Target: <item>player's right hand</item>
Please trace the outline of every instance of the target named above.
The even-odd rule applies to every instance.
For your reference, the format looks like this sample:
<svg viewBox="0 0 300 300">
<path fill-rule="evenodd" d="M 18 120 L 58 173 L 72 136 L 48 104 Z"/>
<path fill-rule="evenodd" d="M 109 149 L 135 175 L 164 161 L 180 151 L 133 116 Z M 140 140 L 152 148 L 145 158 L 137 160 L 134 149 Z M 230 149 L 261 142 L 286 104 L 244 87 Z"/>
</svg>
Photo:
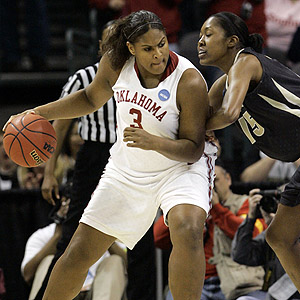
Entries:
<svg viewBox="0 0 300 300">
<path fill-rule="evenodd" d="M 2 127 L 2 132 L 3 130 L 4 132 L 9 124 L 10 122 L 11 124 L 12 120 L 21 115 L 29 114 L 30 113 L 35 114 L 35 111 L 31 109 L 30 109 L 15 115 L 12 115 L 5 124 L 3 128 Z"/>
<path fill-rule="evenodd" d="M 55 205 L 55 201 L 53 197 L 53 191 L 56 198 L 56 199 L 60 199 L 59 192 L 59 186 L 57 181 L 54 175 L 48 175 L 44 174 L 44 179 L 41 188 L 42 195 L 44 199 L 48 202 L 53 205 Z"/>
</svg>

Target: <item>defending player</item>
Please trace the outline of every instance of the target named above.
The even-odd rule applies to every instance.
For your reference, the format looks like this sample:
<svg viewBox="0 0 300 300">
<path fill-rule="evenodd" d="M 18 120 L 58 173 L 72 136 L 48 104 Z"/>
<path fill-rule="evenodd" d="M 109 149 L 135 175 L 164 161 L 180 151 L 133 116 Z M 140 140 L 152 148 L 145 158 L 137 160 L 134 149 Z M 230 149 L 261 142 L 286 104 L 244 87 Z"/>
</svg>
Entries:
<svg viewBox="0 0 300 300">
<path fill-rule="evenodd" d="M 247 26 L 243 20 L 234 14 L 226 12 L 220 12 L 207 19 L 201 29 L 198 45 L 198 52 L 201 65 L 217 66 L 226 74 L 216 81 L 209 92 L 209 100 L 214 113 L 207 123 L 207 129 L 218 129 L 223 128 L 235 122 L 251 142 L 270 157 L 284 161 L 296 161 L 300 156 L 300 80 L 299 76 L 275 60 L 261 54 L 263 39 L 258 33 L 249 35 Z M 276 253 L 285 269 L 300 292 L 300 245 L 298 241 L 300 234 L 300 170 L 298 169 L 283 193 L 276 216 L 267 231 L 267 240 Z"/>
</svg>

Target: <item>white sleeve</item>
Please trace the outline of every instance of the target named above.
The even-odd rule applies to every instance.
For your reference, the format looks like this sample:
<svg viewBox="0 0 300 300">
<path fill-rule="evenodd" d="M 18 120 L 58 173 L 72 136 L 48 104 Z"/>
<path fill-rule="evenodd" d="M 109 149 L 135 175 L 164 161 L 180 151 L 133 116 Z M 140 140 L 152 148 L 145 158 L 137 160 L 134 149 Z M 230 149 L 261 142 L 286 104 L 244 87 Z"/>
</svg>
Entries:
<svg viewBox="0 0 300 300">
<path fill-rule="evenodd" d="M 23 276 L 24 269 L 27 263 L 40 251 L 51 238 L 54 234 L 56 226 L 56 225 L 57 224 L 53 223 L 49 225 L 34 232 L 29 238 L 27 242 L 25 247 L 25 251 L 22 263 L 21 264 L 21 272 Z"/>
</svg>

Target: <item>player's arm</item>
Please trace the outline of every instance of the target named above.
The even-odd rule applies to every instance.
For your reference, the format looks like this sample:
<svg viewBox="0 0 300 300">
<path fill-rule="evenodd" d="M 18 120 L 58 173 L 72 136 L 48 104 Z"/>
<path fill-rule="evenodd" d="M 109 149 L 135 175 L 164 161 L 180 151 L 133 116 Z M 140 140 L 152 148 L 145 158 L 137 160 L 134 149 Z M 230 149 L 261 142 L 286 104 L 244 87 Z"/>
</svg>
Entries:
<svg viewBox="0 0 300 300">
<path fill-rule="evenodd" d="M 223 93 L 225 86 L 227 76 L 228 75 L 224 74 L 214 82 L 208 93 L 209 97 L 209 105 L 212 109 L 214 113 L 215 112 L 219 110 L 221 108 L 223 100 Z"/>
<path fill-rule="evenodd" d="M 189 69 L 184 72 L 179 82 L 177 90 L 177 104 L 180 110 L 178 139 L 175 140 L 161 137 L 150 134 L 143 129 L 128 127 L 124 130 L 124 142 L 129 142 L 133 141 L 135 143 L 128 143 L 128 147 L 137 147 L 146 150 L 153 150 L 158 152 L 170 159 L 180 161 L 193 163 L 200 159 L 203 152 L 205 140 L 205 134 L 206 130 L 205 125 L 208 115 L 209 108 L 208 103 L 208 97 L 206 85 L 202 77 L 197 70 Z"/>
<path fill-rule="evenodd" d="M 270 172 L 276 161 L 277 160 L 268 157 L 264 157 L 259 160 L 246 168 L 245 168 L 243 172 L 241 173 L 240 178 L 242 182 L 256 182 L 263 181 L 267 180 L 269 172 Z"/>
<path fill-rule="evenodd" d="M 223 99 L 220 109 L 215 112 L 208 120 L 206 125 L 208 130 L 221 129 L 235 122 L 238 118 L 246 95 L 251 81 L 259 82 L 262 75 L 262 68 L 260 63 L 256 57 L 252 55 L 245 55 L 241 54 L 241 56 L 235 64 L 231 68 L 228 74 L 228 88 Z"/>
<path fill-rule="evenodd" d="M 61 153 L 62 147 L 65 141 L 66 135 L 72 123 L 72 119 L 62 119 L 60 120 L 55 120 L 52 124 L 56 132 L 57 138 L 57 144 L 56 149 L 51 157 L 45 164 L 44 176 L 43 181 L 41 188 L 42 195 L 44 199 L 48 201 L 50 204 L 55 205 L 55 202 L 52 195 L 52 191 L 54 191 L 55 197 L 59 200 L 59 185 L 54 175 L 55 170 L 58 157 Z"/>
<path fill-rule="evenodd" d="M 94 112 L 104 105 L 113 95 L 112 86 L 116 80 L 119 73 L 112 69 L 108 58 L 105 54 L 100 61 L 97 73 L 92 83 L 86 88 L 78 91 L 60 99 L 24 112 L 20 114 L 31 113 L 35 113 L 42 116 L 48 120 L 63 119 L 73 119 Z M 5 130 L 6 126 L 17 116 L 11 116 L 7 123 L 4 126 L 3 130 Z"/>
</svg>

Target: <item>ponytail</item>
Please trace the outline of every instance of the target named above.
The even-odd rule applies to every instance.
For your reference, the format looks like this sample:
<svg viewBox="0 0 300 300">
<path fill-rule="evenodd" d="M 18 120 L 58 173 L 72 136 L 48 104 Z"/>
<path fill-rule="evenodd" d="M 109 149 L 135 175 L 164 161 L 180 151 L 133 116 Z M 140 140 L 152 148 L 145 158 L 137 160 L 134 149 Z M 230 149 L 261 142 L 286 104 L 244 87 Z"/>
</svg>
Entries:
<svg viewBox="0 0 300 300">
<path fill-rule="evenodd" d="M 249 35 L 248 40 L 246 44 L 246 46 L 248 46 L 252 48 L 257 52 L 262 53 L 263 45 L 264 41 L 262 36 L 258 33 L 254 33 Z"/>
</svg>

